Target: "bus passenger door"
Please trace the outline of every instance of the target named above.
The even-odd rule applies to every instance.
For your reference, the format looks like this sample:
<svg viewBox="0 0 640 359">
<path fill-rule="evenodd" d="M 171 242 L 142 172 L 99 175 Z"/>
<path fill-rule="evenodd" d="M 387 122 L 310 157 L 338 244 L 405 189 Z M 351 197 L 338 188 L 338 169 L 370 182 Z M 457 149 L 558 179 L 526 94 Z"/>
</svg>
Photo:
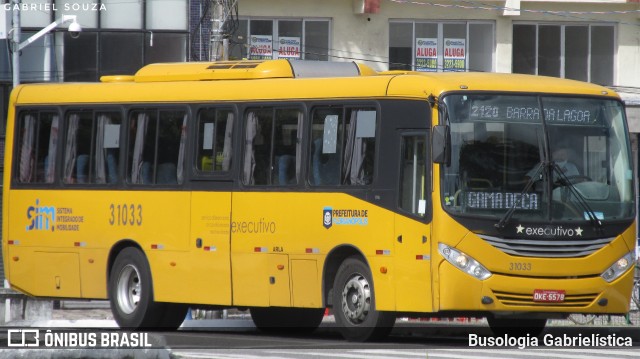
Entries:
<svg viewBox="0 0 640 359">
<path fill-rule="evenodd" d="M 400 172 L 397 177 L 399 181 L 398 190 L 398 212 L 395 216 L 395 239 L 394 243 L 395 257 L 396 310 L 400 311 L 423 312 L 432 312 L 431 261 L 431 233 L 430 214 L 431 174 L 428 153 L 428 142 L 427 131 L 421 130 L 400 132 Z"/>
<path fill-rule="evenodd" d="M 192 255 L 189 275 L 195 286 L 191 291 L 190 302 L 195 303 L 225 305 L 231 304 L 230 238 L 231 188 L 227 191 L 212 192 L 204 191 L 193 191 L 191 197 L 191 230 L 189 251 Z"/>
</svg>

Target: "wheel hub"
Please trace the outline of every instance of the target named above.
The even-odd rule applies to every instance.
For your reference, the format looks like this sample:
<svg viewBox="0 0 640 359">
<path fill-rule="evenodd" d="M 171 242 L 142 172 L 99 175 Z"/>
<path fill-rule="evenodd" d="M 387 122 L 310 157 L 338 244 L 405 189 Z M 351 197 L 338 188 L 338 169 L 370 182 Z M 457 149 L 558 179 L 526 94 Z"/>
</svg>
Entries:
<svg viewBox="0 0 640 359">
<path fill-rule="evenodd" d="M 129 314 L 135 311 L 140 301 L 142 293 L 141 288 L 140 275 L 138 269 L 132 265 L 127 265 L 121 270 L 117 283 L 117 302 L 119 307 L 124 313 Z"/>
<path fill-rule="evenodd" d="M 341 304 L 342 310 L 346 318 L 353 324 L 359 324 L 364 322 L 370 310 L 371 300 L 371 294 L 370 285 L 365 277 L 360 274 L 354 274 L 346 283 L 342 291 L 342 297 Z"/>
</svg>

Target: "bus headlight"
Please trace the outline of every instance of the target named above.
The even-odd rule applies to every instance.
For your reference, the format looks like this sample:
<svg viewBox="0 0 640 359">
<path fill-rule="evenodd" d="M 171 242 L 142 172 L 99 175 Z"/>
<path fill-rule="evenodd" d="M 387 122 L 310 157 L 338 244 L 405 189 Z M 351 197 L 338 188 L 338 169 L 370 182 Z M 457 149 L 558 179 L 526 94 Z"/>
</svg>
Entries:
<svg viewBox="0 0 640 359">
<path fill-rule="evenodd" d="M 438 246 L 439 252 L 447 261 L 466 273 L 478 279 L 483 280 L 488 279 L 492 274 L 490 271 L 473 258 L 449 246 L 439 242 Z"/>
<path fill-rule="evenodd" d="M 635 262 L 634 258 L 636 254 L 633 252 L 629 252 L 619 259 L 600 275 L 606 282 L 611 282 L 618 278 L 630 268 L 632 267 Z"/>
</svg>

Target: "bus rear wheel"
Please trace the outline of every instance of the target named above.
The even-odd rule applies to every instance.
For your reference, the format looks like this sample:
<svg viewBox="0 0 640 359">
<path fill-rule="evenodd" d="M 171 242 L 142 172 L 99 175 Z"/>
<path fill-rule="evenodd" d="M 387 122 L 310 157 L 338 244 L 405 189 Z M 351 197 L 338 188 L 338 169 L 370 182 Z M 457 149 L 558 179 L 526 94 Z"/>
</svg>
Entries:
<svg viewBox="0 0 640 359">
<path fill-rule="evenodd" d="M 271 307 L 255 307 L 250 309 L 252 319 L 256 327 L 262 331 L 267 332 L 282 332 L 305 333 L 311 333 L 319 326 L 323 319 L 325 308 L 293 308 Z"/>
<path fill-rule="evenodd" d="M 132 329 L 152 329 L 158 327 L 165 314 L 163 304 L 154 302 L 151 272 L 146 257 L 138 248 L 129 247 L 122 250 L 117 256 L 111 269 L 109 281 L 109 297 L 111 309 L 115 320 L 121 328 Z"/>
<path fill-rule="evenodd" d="M 382 339 L 388 335 L 392 329 L 396 318 L 395 313 L 376 310 L 375 297 L 371 272 L 367 265 L 357 257 L 350 257 L 345 260 L 338 269 L 333 288 L 333 310 L 338 330 L 344 338 L 350 341 L 370 341 Z"/>
</svg>

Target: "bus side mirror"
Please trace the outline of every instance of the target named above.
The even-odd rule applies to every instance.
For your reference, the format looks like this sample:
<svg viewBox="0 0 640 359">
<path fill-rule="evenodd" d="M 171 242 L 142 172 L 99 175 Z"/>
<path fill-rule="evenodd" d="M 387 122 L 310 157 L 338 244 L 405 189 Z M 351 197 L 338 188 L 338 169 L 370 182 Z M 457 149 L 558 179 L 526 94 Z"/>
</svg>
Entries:
<svg viewBox="0 0 640 359">
<path fill-rule="evenodd" d="M 432 138 L 432 154 L 433 162 L 436 163 L 448 165 L 450 164 L 451 142 L 450 131 L 449 126 L 445 125 L 437 125 L 433 127 Z"/>
</svg>

